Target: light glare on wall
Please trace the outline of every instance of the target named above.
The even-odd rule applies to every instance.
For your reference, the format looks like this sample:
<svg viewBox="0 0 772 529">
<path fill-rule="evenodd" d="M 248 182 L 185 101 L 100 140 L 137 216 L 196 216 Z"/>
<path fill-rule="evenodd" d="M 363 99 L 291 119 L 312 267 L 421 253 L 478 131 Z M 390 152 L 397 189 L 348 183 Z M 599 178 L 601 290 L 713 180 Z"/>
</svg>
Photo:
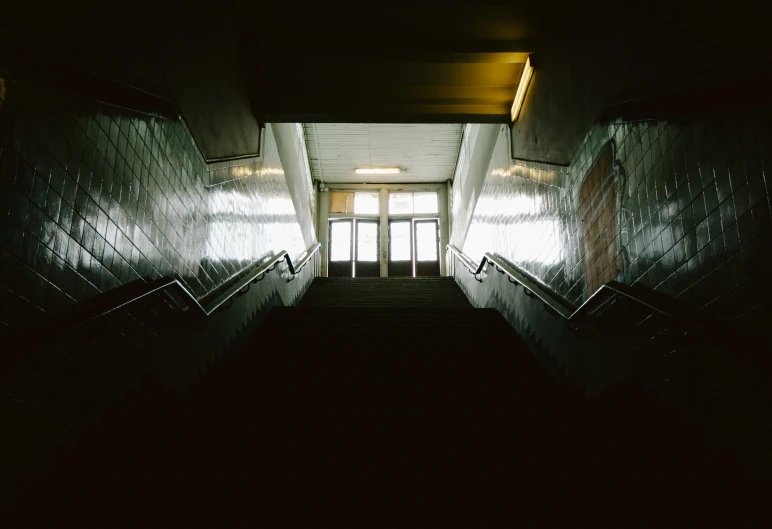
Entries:
<svg viewBox="0 0 772 529">
<path fill-rule="evenodd" d="M 529 83 L 533 74 L 533 68 L 531 63 L 530 55 L 525 64 L 511 110 L 511 118 L 513 122 L 518 119 Z"/>
<path fill-rule="evenodd" d="M 401 170 L 399 167 L 381 167 L 379 168 L 357 168 L 355 172 L 358 174 L 374 175 L 393 174 L 399 174 Z"/>
</svg>

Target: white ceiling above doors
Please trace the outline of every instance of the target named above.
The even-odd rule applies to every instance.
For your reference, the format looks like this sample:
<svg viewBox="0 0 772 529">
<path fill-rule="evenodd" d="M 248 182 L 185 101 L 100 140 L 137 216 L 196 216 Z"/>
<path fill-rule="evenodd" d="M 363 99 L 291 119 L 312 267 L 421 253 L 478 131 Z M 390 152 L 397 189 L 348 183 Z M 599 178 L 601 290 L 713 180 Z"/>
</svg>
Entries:
<svg viewBox="0 0 772 529">
<path fill-rule="evenodd" d="M 328 183 L 403 183 L 442 182 L 453 179 L 462 137 L 463 124 L 343 124 L 304 123 L 308 153 L 313 177 Z M 369 167 L 400 167 L 400 174 L 357 175 L 355 170 Z"/>
</svg>

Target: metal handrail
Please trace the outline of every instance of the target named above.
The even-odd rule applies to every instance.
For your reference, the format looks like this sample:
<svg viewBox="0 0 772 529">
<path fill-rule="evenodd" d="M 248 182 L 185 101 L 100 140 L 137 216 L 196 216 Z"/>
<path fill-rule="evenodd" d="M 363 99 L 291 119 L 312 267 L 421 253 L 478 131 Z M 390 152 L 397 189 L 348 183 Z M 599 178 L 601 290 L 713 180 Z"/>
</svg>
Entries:
<svg viewBox="0 0 772 529">
<path fill-rule="evenodd" d="M 579 307 L 577 307 L 556 294 L 526 271 L 497 254 L 486 252 L 479 265 L 475 265 L 471 258 L 450 243 L 446 248 L 457 256 L 459 260 L 479 282 L 483 280 L 476 277 L 484 271 L 486 263 L 492 263 L 499 272 L 508 276 L 510 282 L 522 285 L 529 296 L 535 296 L 541 300 L 549 310 L 554 312 L 570 322 L 576 319 L 600 296 L 605 292 L 610 292 L 629 299 L 638 303 L 661 315 L 681 323 L 682 319 L 665 309 L 650 302 L 640 299 L 629 286 L 613 281 L 603 285 Z"/>
<path fill-rule="evenodd" d="M 289 280 L 291 281 L 300 271 L 307 263 L 316 252 L 321 248 L 321 244 L 317 242 L 312 247 L 307 250 L 303 256 L 299 259 L 297 264 L 294 266 L 288 254 L 286 257 L 286 260 L 289 270 L 293 277 Z"/>
<path fill-rule="evenodd" d="M 283 250 L 264 263 L 255 270 L 236 281 L 224 292 L 210 299 L 200 302 L 177 278 L 166 276 L 143 285 L 141 291 L 108 307 L 86 317 L 78 319 L 69 325 L 69 329 L 73 330 L 96 320 L 158 292 L 174 287 L 181 293 L 190 307 L 204 317 L 208 316 L 220 308 L 237 294 L 246 292 L 251 284 L 263 280 L 266 274 L 274 269 L 282 260 L 286 261 L 292 281 L 295 277 L 310 260 L 313 255 L 319 250 L 321 244 L 317 242 L 307 250 L 298 262 L 294 265 L 288 252 Z"/>
</svg>

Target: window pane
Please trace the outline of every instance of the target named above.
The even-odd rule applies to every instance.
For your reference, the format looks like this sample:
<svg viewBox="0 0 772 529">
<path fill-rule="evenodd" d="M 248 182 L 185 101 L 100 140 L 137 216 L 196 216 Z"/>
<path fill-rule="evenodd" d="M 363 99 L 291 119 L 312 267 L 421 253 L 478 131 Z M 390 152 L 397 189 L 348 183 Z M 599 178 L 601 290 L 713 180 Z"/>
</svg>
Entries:
<svg viewBox="0 0 772 529">
<path fill-rule="evenodd" d="M 389 193 L 389 214 L 413 214 L 413 193 Z"/>
<path fill-rule="evenodd" d="M 356 260 L 372 262 L 378 261 L 378 243 L 377 239 L 378 225 L 374 222 L 357 222 L 357 255 Z"/>
<path fill-rule="evenodd" d="M 351 261 L 351 222 L 331 222 L 331 234 L 330 261 Z"/>
<path fill-rule="evenodd" d="M 330 192 L 330 213 L 353 213 L 354 193 L 346 192 Z"/>
<path fill-rule="evenodd" d="M 416 261 L 436 261 L 438 258 L 437 231 L 437 224 L 434 222 L 416 222 Z"/>
<path fill-rule="evenodd" d="M 365 192 L 355 192 L 354 213 L 359 214 L 379 214 L 379 193 Z"/>
<path fill-rule="evenodd" d="M 414 213 L 429 213 L 434 214 L 438 213 L 438 196 L 437 192 L 420 192 L 414 193 Z"/>
<path fill-rule="evenodd" d="M 392 222 L 390 225 L 390 252 L 389 259 L 392 261 L 407 261 L 411 260 L 411 240 L 410 236 L 411 226 L 411 222 Z"/>
</svg>

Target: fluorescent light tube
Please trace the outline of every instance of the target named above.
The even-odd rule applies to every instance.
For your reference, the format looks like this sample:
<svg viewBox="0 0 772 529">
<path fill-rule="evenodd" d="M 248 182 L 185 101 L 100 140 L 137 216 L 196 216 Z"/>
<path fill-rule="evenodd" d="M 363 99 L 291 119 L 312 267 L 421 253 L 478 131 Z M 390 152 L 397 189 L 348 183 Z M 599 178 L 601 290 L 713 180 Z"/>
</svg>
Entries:
<svg viewBox="0 0 772 529">
<path fill-rule="evenodd" d="M 399 167 L 383 167 L 379 168 L 356 168 L 356 174 L 378 175 L 389 174 L 399 174 L 401 170 Z"/>
<path fill-rule="evenodd" d="M 518 119 L 529 83 L 533 74 L 533 68 L 531 65 L 530 56 L 526 61 L 516 93 L 511 111 L 511 118 L 513 122 Z"/>
</svg>

